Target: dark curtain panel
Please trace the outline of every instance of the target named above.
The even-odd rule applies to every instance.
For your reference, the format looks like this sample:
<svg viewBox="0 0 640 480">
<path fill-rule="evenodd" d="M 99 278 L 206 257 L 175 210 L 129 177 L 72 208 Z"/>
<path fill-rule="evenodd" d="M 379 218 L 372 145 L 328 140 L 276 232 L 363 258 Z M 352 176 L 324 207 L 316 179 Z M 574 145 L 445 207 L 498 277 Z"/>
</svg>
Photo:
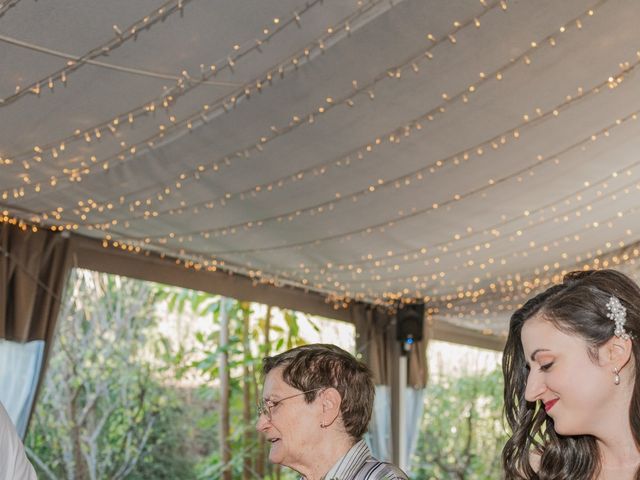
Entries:
<svg viewBox="0 0 640 480">
<path fill-rule="evenodd" d="M 43 340 L 48 344 L 53 336 L 62 293 L 70 267 L 69 240 L 60 234 L 44 230 L 33 231 L 29 228 L 24 229 L 8 223 L 1 223 L 0 228 L 0 338 L 20 342 L 35 340 Z"/>
<path fill-rule="evenodd" d="M 375 383 L 379 385 L 390 385 L 393 375 L 392 370 L 395 365 L 393 358 L 396 347 L 396 334 L 394 316 L 387 310 L 362 304 L 351 306 L 352 320 L 356 327 L 356 350 L 363 355 L 363 361 L 370 367 L 373 372 Z M 426 387 L 428 373 L 426 351 L 428 339 L 428 334 L 426 322 L 424 322 L 424 337 L 422 341 L 415 343 L 409 355 L 407 368 L 408 372 L 407 386 L 418 389 Z"/>
</svg>

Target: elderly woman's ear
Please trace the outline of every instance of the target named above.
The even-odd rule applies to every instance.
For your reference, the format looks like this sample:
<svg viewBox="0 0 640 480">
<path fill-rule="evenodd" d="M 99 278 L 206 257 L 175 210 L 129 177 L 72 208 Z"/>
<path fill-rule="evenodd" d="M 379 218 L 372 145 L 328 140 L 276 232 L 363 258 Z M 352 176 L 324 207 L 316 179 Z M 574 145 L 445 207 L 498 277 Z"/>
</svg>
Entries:
<svg viewBox="0 0 640 480">
<path fill-rule="evenodd" d="M 340 415 L 340 408 L 342 401 L 340 394 L 335 388 L 327 388 L 320 393 L 320 397 L 322 408 L 322 416 L 321 427 L 326 428 L 334 424 Z"/>
</svg>

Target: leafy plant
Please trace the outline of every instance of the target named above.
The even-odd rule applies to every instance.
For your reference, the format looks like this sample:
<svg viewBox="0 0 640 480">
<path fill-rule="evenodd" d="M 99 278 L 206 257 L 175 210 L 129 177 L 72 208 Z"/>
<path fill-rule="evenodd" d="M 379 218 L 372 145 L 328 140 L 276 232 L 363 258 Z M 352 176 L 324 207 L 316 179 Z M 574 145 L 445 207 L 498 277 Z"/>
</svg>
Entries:
<svg viewBox="0 0 640 480">
<path fill-rule="evenodd" d="M 494 480 L 502 477 L 500 452 L 507 438 L 502 423 L 502 375 L 499 368 L 487 373 L 467 374 L 449 380 L 444 377 L 437 377 L 428 385 L 421 433 L 414 459 L 414 476 L 421 479 L 456 480 Z"/>
<path fill-rule="evenodd" d="M 155 294 L 152 284 L 114 276 L 76 269 L 70 277 L 59 319 L 57 336 L 43 387 L 31 424 L 26 446 L 40 477 L 50 479 L 64 478 L 78 480 L 106 478 L 112 479 L 149 478 L 145 472 L 159 472 L 152 478 L 176 478 L 175 474 L 180 471 L 179 478 L 189 478 L 189 467 L 182 461 L 180 444 L 175 441 L 180 435 L 180 404 L 175 391 L 159 382 L 154 373 L 154 365 L 145 348 L 154 340 L 148 336 L 157 321 L 154 308 Z"/>
</svg>

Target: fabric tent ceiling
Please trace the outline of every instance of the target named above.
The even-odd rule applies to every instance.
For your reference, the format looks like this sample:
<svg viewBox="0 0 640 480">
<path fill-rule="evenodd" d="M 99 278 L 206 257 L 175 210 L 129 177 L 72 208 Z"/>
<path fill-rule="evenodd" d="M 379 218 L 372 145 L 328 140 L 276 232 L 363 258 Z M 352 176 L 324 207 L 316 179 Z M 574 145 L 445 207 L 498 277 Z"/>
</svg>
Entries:
<svg viewBox="0 0 640 480">
<path fill-rule="evenodd" d="M 436 0 L 219 0 L 58 1 L 6 0 L 0 3 L 0 203 L 4 216 L 105 241 L 105 247 L 158 253 L 183 260 L 190 267 L 239 273 L 263 282 L 300 287 L 320 293 L 339 305 L 355 300 L 381 304 L 400 297 L 425 299 L 431 319 L 493 335 L 504 335 L 507 315 L 534 289 L 556 279 L 563 270 L 618 261 L 617 251 L 638 241 L 637 221 L 640 82 L 635 72 L 640 59 L 637 24 L 640 2 L 629 0 L 502 1 Z M 631 261 L 638 250 L 619 253 Z"/>
</svg>

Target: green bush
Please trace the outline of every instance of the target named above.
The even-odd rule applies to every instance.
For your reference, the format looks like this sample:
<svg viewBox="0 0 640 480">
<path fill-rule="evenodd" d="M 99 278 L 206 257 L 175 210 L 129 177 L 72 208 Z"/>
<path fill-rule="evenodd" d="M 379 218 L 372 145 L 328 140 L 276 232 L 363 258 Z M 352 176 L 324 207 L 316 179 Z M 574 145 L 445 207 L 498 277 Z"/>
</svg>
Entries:
<svg viewBox="0 0 640 480">
<path fill-rule="evenodd" d="M 502 421 L 502 403 L 503 382 L 501 371 L 497 368 L 491 372 L 478 374 L 469 374 L 448 380 L 444 378 L 435 379 L 427 388 L 421 432 L 414 458 L 413 477 L 428 480 L 495 480 L 502 477 L 500 454 L 502 447 L 506 441 L 506 435 Z"/>
</svg>

